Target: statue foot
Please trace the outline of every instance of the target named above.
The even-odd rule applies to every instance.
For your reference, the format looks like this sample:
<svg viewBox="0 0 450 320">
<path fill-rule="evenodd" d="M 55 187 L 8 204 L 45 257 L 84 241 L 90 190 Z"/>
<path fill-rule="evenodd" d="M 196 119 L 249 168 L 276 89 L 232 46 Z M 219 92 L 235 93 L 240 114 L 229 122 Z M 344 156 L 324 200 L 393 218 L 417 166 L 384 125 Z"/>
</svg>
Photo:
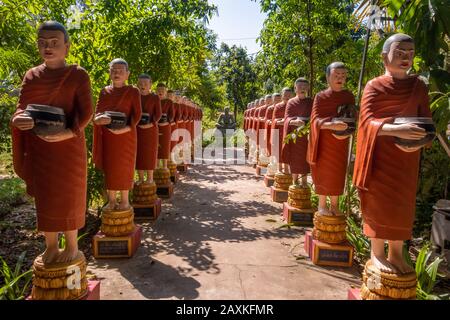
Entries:
<svg viewBox="0 0 450 320">
<path fill-rule="evenodd" d="M 334 215 L 331 213 L 333 212 L 331 212 L 326 208 L 319 208 L 318 211 L 319 215 L 330 216 Z"/>
<path fill-rule="evenodd" d="M 415 272 L 415 269 L 408 264 L 403 258 L 404 257 L 392 257 L 388 259 L 388 260 L 392 266 L 393 265 L 398 271 L 399 272 L 403 274 L 406 274 Z"/>
<path fill-rule="evenodd" d="M 116 204 L 112 203 L 109 202 L 105 208 L 107 210 L 115 210 L 115 205 Z"/>
<path fill-rule="evenodd" d="M 386 257 L 382 256 L 378 257 L 374 255 L 372 255 L 371 258 L 372 264 L 378 269 L 382 272 L 387 273 L 398 273 L 398 271 L 396 267 L 388 261 Z"/>
<path fill-rule="evenodd" d="M 42 260 L 44 263 L 45 264 L 50 264 L 56 262 L 59 255 L 60 254 L 59 249 L 51 249 L 47 248 L 42 255 Z"/>
<path fill-rule="evenodd" d="M 120 203 L 120 205 L 118 207 L 119 210 L 126 210 L 130 209 L 130 205 L 127 203 Z"/>
<path fill-rule="evenodd" d="M 331 211 L 332 215 L 337 216 L 342 216 L 345 214 L 338 209 L 336 207 L 335 209 L 331 209 Z"/>
<path fill-rule="evenodd" d="M 78 248 L 68 248 L 66 247 L 60 254 L 56 261 L 56 262 L 63 263 L 67 263 L 73 261 L 77 256 L 78 252 Z"/>
</svg>

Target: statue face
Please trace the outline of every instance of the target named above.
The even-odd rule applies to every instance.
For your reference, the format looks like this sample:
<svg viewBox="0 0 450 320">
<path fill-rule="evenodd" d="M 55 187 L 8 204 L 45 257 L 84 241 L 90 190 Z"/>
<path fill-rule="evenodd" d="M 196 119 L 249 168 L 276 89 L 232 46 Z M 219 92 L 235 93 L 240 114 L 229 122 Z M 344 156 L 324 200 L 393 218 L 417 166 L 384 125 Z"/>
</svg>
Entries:
<svg viewBox="0 0 450 320">
<path fill-rule="evenodd" d="M 309 84 L 304 82 L 298 82 L 295 87 L 295 91 L 298 97 L 303 98 L 301 99 L 305 98 L 309 89 Z"/>
<path fill-rule="evenodd" d="M 347 70 L 342 68 L 338 68 L 336 69 L 332 69 L 329 76 L 327 77 L 328 83 L 330 87 L 333 91 L 341 91 L 343 88 L 346 82 L 347 74 Z"/>
<path fill-rule="evenodd" d="M 55 30 L 42 30 L 38 35 L 37 45 L 40 54 L 42 58 L 45 62 L 51 62 L 64 60 L 68 53 L 70 48 L 69 42 L 65 43 L 64 38 L 63 32 Z"/>
<path fill-rule="evenodd" d="M 150 79 L 138 79 L 138 87 L 139 89 L 141 94 L 146 95 L 150 93 L 150 90 L 152 83 Z"/>
<path fill-rule="evenodd" d="M 281 100 L 281 96 L 275 96 L 274 100 L 274 104 L 280 103 L 282 99 Z"/>
<path fill-rule="evenodd" d="M 390 50 L 388 54 L 383 54 L 383 57 L 385 68 L 392 73 L 407 73 L 412 66 L 415 52 L 415 47 L 413 43 L 409 42 L 395 42 L 391 44 Z"/>
<path fill-rule="evenodd" d="M 110 69 L 110 77 L 113 83 L 114 84 L 118 84 L 123 85 L 128 79 L 130 73 L 127 69 L 126 65 L 117 63 L 117 64 L 112 65 Z"/>
<path fill-rule="evenodd" d="M 158 87 L 157 90 L 157 95 L 158 95 L 160 99 L 164 99 L 166 97 L 167 93 L 167 88 L 163 87 Z"/>
<path fill-rule="evenodd" d="M 282 100 L 286 102 L 290 99 L 292 98 L 292 95 L 291 91 L 283 91 L 282 96 Z"/>
<path fill-rule="evenodd" d="M 168 92 L 167 94 L 167 98 L 172 101 L 175 101 L 174 96 L 175 96 L 173 92 Z"/>
</svg>

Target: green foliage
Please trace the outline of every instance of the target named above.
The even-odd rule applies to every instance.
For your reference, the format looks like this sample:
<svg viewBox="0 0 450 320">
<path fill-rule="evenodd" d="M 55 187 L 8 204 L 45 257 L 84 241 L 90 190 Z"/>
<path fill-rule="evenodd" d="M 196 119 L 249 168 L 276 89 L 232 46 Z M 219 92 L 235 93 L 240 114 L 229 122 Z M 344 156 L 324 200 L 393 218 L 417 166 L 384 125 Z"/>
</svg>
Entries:
<svg viewBox="0 0 450 320">
<path fill-rule="evenodd" d="M 449 177 L 450 175 L 450 159 L 445 152 L 436 138 L 430 148 L 426 148 L 422 150 L 416 205 L 416 219 L 414 227 L 414 235 L 429 238 L 429 231 L 431 230 L 431 226 L 433 210 L 433 205 L 440 199 L 444 199 L 447 197 Z"/>
<path fill-rule="evenodd" d="M 2 287 L 0 287 L 0 300 L 21 300 L 25 299 L 25 295 L 29 289 L 31 283 L 32 277 L 32 269 L 22 273 L 22 268 L 24 263 L 26 252 L 23 252 L 19 257 L 14 269 L 10 268 L 4 259 L 0 257 L 1 268 L 0 269 L 0 274 L 2 277 Z"/>
<path fill-rule="evenodd" d="M 58 241 L 58 245 L 59 249 L 65 249 L 66 243 L 65 235 L 63 234 L 59 237 Z M 77 237 L 77 242 L 78 242 L 85 237 L 89 235 L 88 233 L 83 233 Z"/>
<path fill-rule="evenodd" d="M 238 111 L 244 111 L 247 103 L 257 98 L 255 87 L 256 74 L 252 65 L 253 61 L 247 54 L 247 52 L 245 48 L 234 46 L 230 47 L 226 44 L 222 43 L 220 50 L 216 51 L 215 57 L 212 62 L 213 71 L 219 83 L 224 85 L 226 89 L 226 96 L 228 100 L 234 107 L 234 116 L 237 118 Z"/>
<path fill-rule="evenodd" d="M 361 226 L 361 221 L 358 221 L 355 216 L 349 215 L 347 218 L 347 238 L 353 247 L 355 251 L 355 257 L 358 261 L 361 264 L 365 263 L 370 257 L 370 240 L 364 235 L 363 230 Z"/>
<path fill-rule="evenodd" d="M 299 127 L 294 130 L 285 137 L 284 138 L 283 142 L 286 144 L 289 144 L 292 140 L 292 143 L 296 143 L 297 138 L 300 138 L 304 136 L 309 134 L 310 130 L 310 122 L 308 122 L 305 126 Z"/>
<path fill-rule="evenodd" d="M 417 286 L 417 298 L 420 300 L 433 300 L 450 299 L 450 294 L 436 295 L 432 294 L 434 288 L 437 283 L 438 271 L 439 265 L 443 260 L 438 257 L 431 261 L 432 251 L 429 244 L 423 246 L 418 255 L 416 260 L 415 269 L 417 276 L 418 281 Z"/>
<path fill-rule="evenodd" d="M 0 217 L 1 217 L 12 211 L 13 207 L 19 204 L 24 203 L 25 187 L 24 183 L 21 179 L 17 178 L 6 178 L 0 180 Z"/>
<path fill-rule="evenodd" d="M 305 1 L 291 0 L 259 0 L 263 11 L 268 14 L 260 38 L 263 51 L 256 59 L 259 71 L 258 76 L 264 86 L 269 86 L 273 83 L 277 89 L 283 86 L 291 86 L 295 79 L 300 76 L 304 76 L 310 79 L 311 87 L 310 95 L 326 88 L 325 67 L 333 61 L 343 61 L 348 65 L 349 69 L 348 85 L 351 90 L 356 89 L 364 43 L 362 36 L 364 30 L 356 28 L 355 20 L 352 16 L 354 1 L 312 0 Z M 380 74 L 380 63 L 374 58 L 374 53 L 370 52 L 367 67 L 367 77 Z"/>
</svg>

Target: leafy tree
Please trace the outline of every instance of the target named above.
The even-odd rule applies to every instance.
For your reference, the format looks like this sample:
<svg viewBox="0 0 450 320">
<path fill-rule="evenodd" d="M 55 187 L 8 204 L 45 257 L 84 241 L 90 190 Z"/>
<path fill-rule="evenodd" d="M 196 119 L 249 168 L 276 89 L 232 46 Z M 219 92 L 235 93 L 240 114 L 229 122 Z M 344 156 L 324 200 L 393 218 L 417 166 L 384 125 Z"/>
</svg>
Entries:
<svg viewBox="0 0 450 320">
<path fill-rule="evenodd" d="M 218 80 L 220 84 L 225 84 L 227 98 L 233 105 L 235 118 L 237 118 L 238 110 L 243 111 L 248 102 L 257 98 L 255 85 L 256 75 L 253 66 L 253 61 L 248 55 L 246 49 L 235 46 L 229 47 L 227 44 L 223 43 L 217 52 L 212 64 Z"/>
</svg>

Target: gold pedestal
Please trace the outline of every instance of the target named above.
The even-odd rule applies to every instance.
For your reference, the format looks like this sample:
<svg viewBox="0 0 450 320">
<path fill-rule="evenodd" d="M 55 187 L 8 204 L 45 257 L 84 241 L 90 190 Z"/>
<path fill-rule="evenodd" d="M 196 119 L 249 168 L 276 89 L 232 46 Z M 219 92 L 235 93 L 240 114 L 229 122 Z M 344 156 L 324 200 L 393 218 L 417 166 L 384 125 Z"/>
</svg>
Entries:
<svg viewBox="0 0 450 320">
<path fill-rule="evenodd" d="M 104 209 L 102 212 L 102 219 L 101 232 L 110 237 L 117 237 L 129 235 L 133 231 L 135 227 L 134 222 L 134 212 L 132 207 L 126 210 L 112 210 Z"/>
<path fill-rule="evenodd" d="M 339 216 L 328 216 L 322 215 L 317 212 L 316 211 L 313 222 L 314 223 L 313 236 L 314 239 L 327 243 L 334 244 L 341 243 L 346 241 L 346 219 L 345 215 Z"/>
<path fill-rule="evenodd" d="M 371 259 L 366 263 L 363 275 L 363 284 L 361 288 L 361 298 L 364 300 L 389 300 L 393 299 L 406 300 L 411 300 L 416 299 L 416 294 L 417 280 L 416 273 L 414 272 L 407 274 L 391 274 L 382 272 L 372 264 Z"/>
<path fill-rule="evenodd" d="M 33 284 L 31 296 L 31 300 L 74 300 L 83 298 L 88 292 L 88 282 L 86 276 L 86 261 L 83 254 L 80 250 L 77 256 L 73 261 L 66 263 L 60 263 L 44 264 L 42 260 L 42 256 L 38 256 L 34 261 L 33 266 Z"/>
<path fill-rule="evenodd" d="M 288 191 L 290 186 L 292 185 L 292 177 L 290 174 L 280 173 L 280 172 L 275 174 L 275 178 L 274 187 L 277 189 Z"/>
<path fill-rule="evenodd" d="M 133 205 L 137 204 L 138 205 L 150 205 L 154 204 L 158 197 L 156 193 L 157 189 L 156 183 L 152 182 L 153 183 L 149 183 L 145 182 L 146 183 L 135 183 L 133 190 Z"/>
<path fill-rule="evenodd" d="M 291 185 L 288 190 L 288 205 L 298 209 L 310 209 L 311 207 L 311 191 L 309 187 L 305 187 L 298 185 Z"/>
<path fill-rule="evenodd" d="M 170 173 L 170 177 L 172 177 L 176 175 L 177 171 L 177 164 L 171 161 L 169 161 L 168 166 L 169 171 Z"/>
<path fill-rule="evenodd" d="M 157 186 L 170 184 L 171 182 L 170 176 L 171 176 L 170 170 L 167 168 L 157 168 L 154 172 L 154 182 L 155 182 Z"/>
</svg>

